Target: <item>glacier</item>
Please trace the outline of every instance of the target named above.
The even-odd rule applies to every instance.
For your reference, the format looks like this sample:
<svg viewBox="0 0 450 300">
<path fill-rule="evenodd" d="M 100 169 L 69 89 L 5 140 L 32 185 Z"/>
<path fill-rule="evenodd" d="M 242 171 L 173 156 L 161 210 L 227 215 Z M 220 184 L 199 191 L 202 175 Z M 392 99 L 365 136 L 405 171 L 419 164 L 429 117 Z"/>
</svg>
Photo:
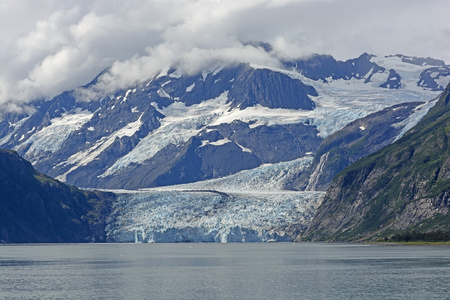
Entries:
<svg viewBox="0 0 450 300">
<path fill-rule="evenodd" d="M 146 243 L 169 242 L 267 242 L 271 241 L 288 242 L 294 241 L 298 234 L 308 226 L 321 202 L 324 192 L 291 192 L 293 191 L 230 193 L 203 190 L 182 191 L 172 190 L 149 190 L 145 191 L 116 191 L 118 198 L 114 205 L 114 210 L 106 226 L 107 242 L 142 242 Z"/>
<path fill-rule="evenodd" d="M 69 136 L 73 132 L 79 129 L 93 117 L 93 113 L 79 109 L 77 109 L 70 113 L 67 112 L 62 114 L 62 116 L 51 119 L 51 124 L 38 131 L 34 134 L 22 144 L 13 150 L 20 151 L 20 148 L 26 148 L 27 150 L 24 156 L 27 158 L 32 158 L 31 162 L 34 163 L 39 156 L 48 151 L 51 152 L 55 152 L 60 148 L 62 144 Z"/>
<path fill-rule="evenodd" d="M 244 193 L 249 191 L 268 192 L 284 192 L 285 182 L 295 174 L 304 170 L 312 164 L 313 156 L 307 156 L 290 161 L 271 164 L 265 164 L 256 168 L 248 170 L 244 170 L 228 176 L 186 184 L 175 185 L 163 187 L 159 187 L 158 190 L 176 190 L 180 191 L 189 190 L 211 190 L 223 192 Z"/>
<path fill-rule="evenodd" d="M 308 156 L 288 162 L 267 164 L 251 170 L 242 171 L 226 177 L 193 183 L 133 191 L 119 190 L 109 190 L 117 194 L 117 201 L 114 205 L 113 212 L 106 228 L 109 242 L 142 242 L 146 243 L 169 242 L 267 242 L 271 241 L 288 242 L 293 241 L 301 231 L 308 226 L 322 200 L 325 193 L 312 191 L 307 192 L 289 191 L 283 190 L 285 180 L 296 171 L 305 169 L 312 163 L 312 157 Z"/>
</svg>

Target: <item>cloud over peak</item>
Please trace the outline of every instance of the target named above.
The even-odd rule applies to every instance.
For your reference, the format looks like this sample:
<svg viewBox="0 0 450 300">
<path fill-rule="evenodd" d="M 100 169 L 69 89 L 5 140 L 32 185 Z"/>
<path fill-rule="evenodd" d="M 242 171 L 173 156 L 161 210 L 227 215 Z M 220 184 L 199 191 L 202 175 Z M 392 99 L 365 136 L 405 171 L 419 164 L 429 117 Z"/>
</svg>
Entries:
<svg viewBox="0 0 450 300">
<path fill-rule="evenodd" d="M 18 0 L 0 4 L 0 14 L 2 31 L 0 70 L 0 106 L 5 107 L 17 107 L 39 98 L 50 98 L 66 90 L 74 89 L 89 82 L 102 70 L 109 68 L 108 72 L 101 77 L 100 84 L 105 91 L 126 87 L 137 81 L 147 79 L 170 65 L 188 73 L 195 73 L 213 64 L 233 62 L 248 62 L 276 66 L 279 60 L 298 58 L 311 53 L 327 53 L 342 59 L 359 56 L 363 51 L 382 55 L 400 53 L 450 60 L 450 39 L 445 39 L 450 31 L 450 26 L 443 21 L 450 5 L 448 1 L 440 0 L 429 1 L 411 0 L 388 1 L 324 0 L 320 1 L 302 0 L 250 0 L 246 1 L 226 0 L 151 0 L 121 1 L 117 0 L 47 1 Z M 247 43 L 254 41 L 269 42 L 273 48 L 269 53 L 256 44 Z"/>
</svg>

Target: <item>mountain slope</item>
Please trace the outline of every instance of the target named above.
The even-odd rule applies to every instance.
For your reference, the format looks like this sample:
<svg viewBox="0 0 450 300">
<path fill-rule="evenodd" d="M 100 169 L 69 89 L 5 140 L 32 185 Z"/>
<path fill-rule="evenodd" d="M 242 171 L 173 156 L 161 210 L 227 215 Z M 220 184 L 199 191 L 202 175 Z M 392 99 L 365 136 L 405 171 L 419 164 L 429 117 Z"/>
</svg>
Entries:
<svg viewBox="0 0 450 300">
<path fill-rule="evenodd" d="M 0 149 L 0 241 L 10 243 L 45 242 L 78 242 L 105 241 L 105 217 L 109 210 L 110 194 L 104 193 L 84 192 L 74 187 L 67 186 L 35 170 L 30 163 L 22 159 L 13 151 Z"/>
<path fill-rule="evenodd" d="M 448 230 L 450 223 L 450 144 L 449 140 L 450 130 L 450 83 L 439 98 L 438 102 L 421 121 L 398 141 L 367 157 L 360 160 L 344 170 L 335 177 L 316 216 L 304 236 L 307 240 L 327 240 L 331 241 L 348 240 L 369 240 L 389 235 L 402 230 L 412 230 L 423 232 L 442 229 Z"/>
<path fill-rule="evenodd" d="M 316 153 L 312 164 L 308 170 L 300 172 L 285 186 L 289 189 L 304 190 L 317 190 L 326 191 L 334 176 L 345 168 L 359 159 L 372 153 L 390 144 L 401 135 L 408 124 L 409 119 L 414 119 L 413 114 L 417 114 L 419 118 L 426 113 L 432 103 L 410 102 L 392 106 L 354 121 L 350 123 L 340 130 L 325 138 L 321 143 Z"/>
</svg>

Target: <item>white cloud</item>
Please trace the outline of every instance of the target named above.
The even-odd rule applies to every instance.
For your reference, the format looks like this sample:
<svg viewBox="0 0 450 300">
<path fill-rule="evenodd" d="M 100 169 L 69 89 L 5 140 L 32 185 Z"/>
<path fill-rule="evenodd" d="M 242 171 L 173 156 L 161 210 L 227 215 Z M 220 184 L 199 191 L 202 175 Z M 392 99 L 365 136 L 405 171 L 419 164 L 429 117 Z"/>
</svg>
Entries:
<svg viewBox="0 0 450 300">
<path fill-rule="evenodd" d="M 277 65 L 277 59 L 293 59 L 313 53 L 331 54 L 340 59 L 355 57 L 365 52 L 383 55 L 400 53 L 409 55 L 430 56 L 450 62 L 449 22 L 445 22 L 450 5 L 448 0 L 418 0 L 249 0 L 137 0 L 133 1 L 103 0 L 58 1 L 54 0 L 16 0 L 0 2 L 0 14 L 2 37 L 0 44 L 0 106 L 5 107 L 15 107 L 23 105 L 34 99 L 52 97 L 63 91 L 73 89 L 85 84 L 107 67 L 111 67 L 110 72 L 103 76 L 96 91 L 112 92 L 115 88 L 123 88 L 139 80 L 145 80 L 166 66 L 176 66 L 188 73 L 196 72 L 215 63 L 246 61 L 255 63 Z M 263 41 L 271 43 L 274 49 L 270 56 L 260 48 L 242 45 L 248 41 Z"/>
</svg>

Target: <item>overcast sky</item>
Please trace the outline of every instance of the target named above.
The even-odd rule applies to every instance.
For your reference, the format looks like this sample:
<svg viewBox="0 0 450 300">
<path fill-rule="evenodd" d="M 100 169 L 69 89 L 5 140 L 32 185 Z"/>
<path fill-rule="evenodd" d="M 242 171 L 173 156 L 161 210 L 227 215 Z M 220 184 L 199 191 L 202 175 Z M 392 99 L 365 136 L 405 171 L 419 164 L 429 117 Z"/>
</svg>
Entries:
<svg viewBox="0 0 450 300">
<path fill-rule="evenodd" d="M 450 23 L 448 19 L 450 1 L 446 0 L 199 0 L 64 0 L 8 0 L 0 2 L 0 105 L 2 110 L 9 110 L 35 99 L 52 97 L 66 90 L 71 90 L 89 82 L 101 71 L 108 67 L 112 67 L 110 72 L 103 77 L 99 88 L 107 91 L 128 86 L 138 80 L 149 78 L 164 67 L 175 66 L 184 71 L 192 73 L 216 63 L 243 61 L 276 66 L 280 59 L 302 58 L 312 53 L 330 54 L 339 59 L 355 58 L 364 52 L 379 55 L 400 54 L 438 58 L 450 63 Z M 272 44 L 274 48 L 270 54 L 251 46 L 243 46 L 248 41 L 264 41 Z"/>
</svg>

